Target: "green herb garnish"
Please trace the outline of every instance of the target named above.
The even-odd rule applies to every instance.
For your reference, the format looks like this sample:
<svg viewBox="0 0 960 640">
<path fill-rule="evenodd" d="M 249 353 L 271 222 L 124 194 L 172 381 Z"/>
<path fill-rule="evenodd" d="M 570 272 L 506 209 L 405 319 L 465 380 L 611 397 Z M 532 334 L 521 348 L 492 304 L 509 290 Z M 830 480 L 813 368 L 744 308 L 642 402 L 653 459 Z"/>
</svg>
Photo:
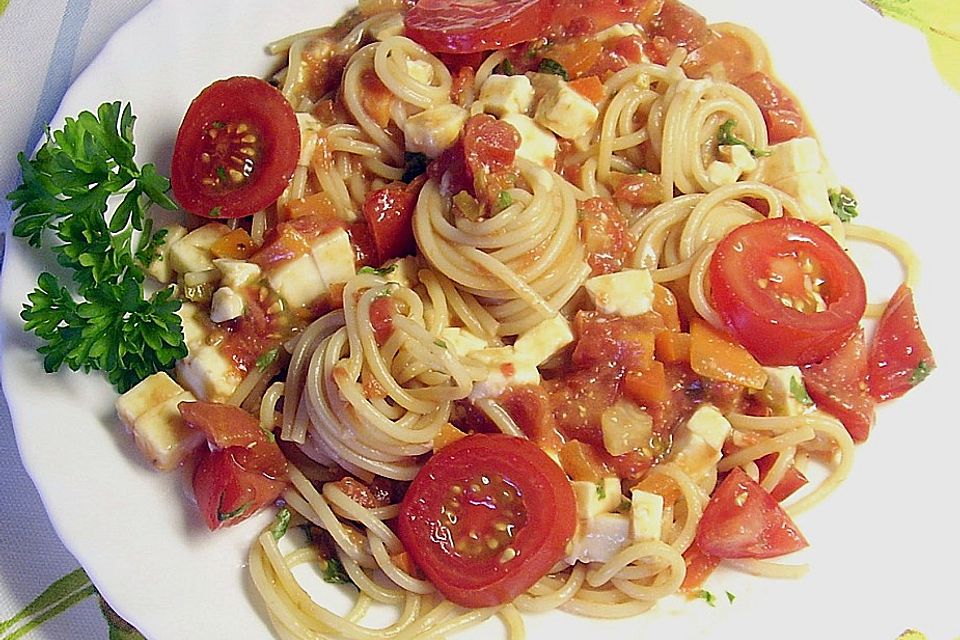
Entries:
<svg viewBox="0 0 960 640">
<path fill-rule="evenodd" d="M 839 190 L 833 190 L 829 192 L 829 200 L 834 213 L 843 222 L 848 222 L 859 215 L 858 208 L 858 203 L 852 192 L 845 187 Z"/>
<path fill-rule="evenodd" d="M 542 58 L 538 66 L 537 71 L 541 73 L 551 74 L 560 76 L 565 81 L 569 80 L 569 76 L 567 71 L 558 61 L 548 58 Z"/>
<path fill-rule="evenodd" d="M 245 503 L 231 512 L 222 512 L 222 497 L 221 495 L 221 501 L 217 511 L 217 518 L 219 522 L 226 522 L 239 517 L 250 507 L 252 503 Z"/>
<path fill-rule="evenodd" d="M 506 58 L 494 67 L 492 73 L 501 75 L 510 76 L 516 75 L 517 71 L 510 58 Z"/>
<path fill-rule="evenodd" d="M 503 190 L 499 192 L 497 200 L 495 204 L 495 211 L 498 212 L 502 211 L 508 207 L 513 203 L 513 199 L 508 190 Z"/>
<path fill-rule="evenodd" d="M 911 374 L 910 381 L 911 386 L 916 386 L 925 380 L 932 372 L 934 367 L 922 359 Z"/>
<path fill-rule="evenodd" d="M 274 523 L 271 528 L 271 534 L 275 540 L 279 541 L 287 532 L 292 516 L 291 512 L 288 507 L 284 507 L 279 510 L 276 516 Z"/>
<path fill-rule="evenodd" d="M 733 604 L 734 600 L 736 599 L 736 595 L 728 591 L 725 591 L 726 595 L 729 604 Z"/>
<path fill-rule="evenodd" d="M 437 346 L 444 349 L 448 349 L 447 344 L 445 341 L 439 339 L 435 339 L 433 343 Z"/>
<path fill-rule="evenodd" d="M 809 395 L 802 381 L 794 375 L 790 380 L 789 391 L 792 397 L 803 405 L 812 406 L 814 403 L 812 399 Z"/>
<path fill-rule="evenodd" d="M 695 594 L 696 598 L 703 600 L 712 607 L 716 607 L 716 596 L 709 591 L 703 589 L 699 589 Z"/>
<path fill-rule="evenodd" d="M 259 372 L 263 372 L 275 362 L 279 355 L 279 346 L 262 353 L 255 362 L 255 366 Z"/>
<path fill-rule="evenodd" d="M 398 265 L 395 263 L 387 267 L 379 268 L 368 266 L 363 267 L 357 272 L 360 274 L 365 274 L 376 275 L 384 277 L 396 271 Z"/>
<path fill-rule="evenodd" d="M 322 571 L 322 578 L 325 582 L 333 584 L 354 584 L 344 568 L 340 560 L 333 556 L 332 558 L 326 559 Z"/>
<path fill-rule="evenodd" d="M 597 484 L 596 491 L 598 500 L 604 500 L 606 497 L 606 491 L 605 486 L 603 482 Z"/>
<path fill-rule="evenodd" d="M 177 206 L 168 196 L 169 180 L 159 174 L 153 164 L 138 166 L 134 160 L 133 128 L 135 119 L 129 107 L 116 102 L 101 104 L 96 115 L 88 111 L 66 121 L 62 130 L 50 132 L 32 160 L 21 153 L 18 158 L 22 172 L 22 183 L 7 196 L 16 212 L 12 234 L 25 238 L 32 247 L 44 246 L 44 234 L 51 231 L 58 242 L 51 247 L 61 267 L 70 270 L 78 298 L 51 273 L 40 273 L 36 290 L 29 294 L 21 314 L 26 330 L 34 333 L 44 342 L 39 348 L 46 372 L 57 372 L 64 364 L 73 370 L 105 372 L 110 382 L 122 393 L 155 372 L 167 370 L 187 354 L 177 310 L 181 307 L 170 286 L 147 297 L 143 287 L 146 269 L 164 240 L 165 230 L 155 232 L 147 211 L 153 203 L 170 210 Z M 109 203 L 118 201 L 113 213 L 107 217 Z"/>
<path fill-rule="evenodd" d="M 769 151 L 759 150 L 754 147 L 745 141 L 735 136 L 733 131 L 737 124 L 737 120 L 729 119 L 719 126 L 717 140 L 718 146 L 730 146 L 737 145 L 744 146 L 750 153 L 753 157 L 765 157 L 771 155 Z"/>
</svg>

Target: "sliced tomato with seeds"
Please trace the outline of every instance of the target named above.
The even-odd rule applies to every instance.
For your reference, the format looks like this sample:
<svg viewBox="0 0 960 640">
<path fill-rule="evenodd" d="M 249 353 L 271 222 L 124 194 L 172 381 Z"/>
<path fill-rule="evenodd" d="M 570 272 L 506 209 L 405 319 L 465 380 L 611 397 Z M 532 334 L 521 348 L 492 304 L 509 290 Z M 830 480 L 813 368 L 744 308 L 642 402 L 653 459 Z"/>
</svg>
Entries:
<svg viewBox="0 0 960 640">
<path fill-rule="evenodd" d="M 858 268 L 840 245 L 820 227 L 802 220 L 784 217 L 761 220 L 738 227 L 719 242 L 709 265 L 710 298 L 729 331 L 762 363 L 768 365 L 808 364 L 819 361 L 836 350 L 857 328 L 866 308 L 866 292 L 864 280 Z"/>
<path fill-rule="evenodd" d="M 183 119 L 175 143 L 171 169 L 171 184 L 175 198 L 183 208 L 198 216 L 214 218 L 231 218 L 247 216 L 263 209 L 276 200 L 286 187 L 294 171 L 300 151 L 300 135 L 296 115 L 285 97 L 275 88 L 263 80 L 252 77 L 239 76 L 215 82 L 202 91 L 192 102 Z"/>
<path fill-rule="evenodd" d="M 447 445 L 428 460 L 411 484 L 400 506 L 397 529 L 406 550 L 443 595 L 452 602 L 468 607 L 496 606 L 511 601 L 528 589 L 564 557 L 566 546 L 576 530 L 576 501 L 570 484 L 560 467 L 536 445 L 525 439 L 499 434 L 473 434 Z"/>
<path fill-rule="evenodd" d="M 405 35 L 435 53 L 465 54 L 504 48 L 538 38 L 549 15 L 550 0 L 419 0 L 415 6 L 404 17 Z"/>
<path fill-rule="evenodd" d="M 925 379 L 936 367 L 932 351 L 921 329 L 911 289 L 905 285 L 901 285 L 890 299 L 879 322 L 869 350 L 868 360 L 869 364 L 868 383 L 870 394 L 879 401 L 886 401 L 901 396 Z"/>
<path fill-rule="evenodd" d="M 792 520 L 775 499 L 738 467 L 729 473 L 715 490 L 703 513 L 697 532 L 696 541 L 700 551 L 710 556 L 721 558 L 745 558 L 764 559 L 792 553 L 806 547 L 808 543 Z"/>
</svg>

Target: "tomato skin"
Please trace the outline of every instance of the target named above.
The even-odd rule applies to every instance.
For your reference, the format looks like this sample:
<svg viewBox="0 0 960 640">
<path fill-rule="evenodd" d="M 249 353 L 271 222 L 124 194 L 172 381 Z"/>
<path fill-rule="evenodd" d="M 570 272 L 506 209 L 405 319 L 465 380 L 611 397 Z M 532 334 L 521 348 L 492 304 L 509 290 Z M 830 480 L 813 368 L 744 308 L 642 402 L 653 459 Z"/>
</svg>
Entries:
<svg viewBox="0 0 960 640">
<path fill-rule="evenodd" d="M 709 266 L 709 279 L 712 302 L 728 329 L 763 365 L 807 364 L 819 361 L 837 349 L 857 328 L 866 308 L 866 290 L 864 280 L 857 267 L 836 241 L 816 225 L 802 220 L 783 217 L 752 222 L 736 229 L 719 242 Z M 824 283 L 819 290 L 827 309 L 818 311 L 802 311 L 785 305 L 778 296 L 785 295 L 800 299 L 809 295 L 804 289 L 803 261 L 810 259 Z"/>
<path fill-rule="evenodd" d="M 247 216 L 266 207 L 277 199 L 293 174 L 300 151 L 300 135 L 296 117 L 291 106 L 278 90 L 259 78 L 238 76 L 215 82 L 202 91 L 191 103 L 182 121 L 175 143 L 171 168 L 171 184 L 175 198 L 183 208 L 200 217 L 231 218 Z M 230 159 L 244 177 L 235 183 L 226 177 L 228 173 L 223 162 Z M 224 147 L 224 132 L 230 132 L 239 137 Z M 249 133 L 232 130 L 234 125 L 247 125 Z M 221 132 L 215 139 L 210 132 Z M 252 156 L 241 153 L 248 148 Z M 241 162 L 235 160 L 244 157 L 247 161 Z"/>
<path fill-rule="evenodd" d="M 545 35 L 556 36 L 561 34 L 582 36 L 594 34 L 618 23 L 629 22 L 645 23 L 663 6 L 663 0 L 551 0 L 551 7 L 548 30 Z"/>
<path fill-rule="evenodd" d="M 901 285 L 891 298 L 879 322 L 868 355 L 869 368 L 867 381 L 871 396 L 880 402 L 900 397 L 914 387 L 922 378 L 936 367 L 932 351 L 921 329 L 914 302 L 912 291 L 907 285 Z M 917 372 L 923 373 L 918 379 Z"/>
<path fill-rule="evenodd" d="M 723 558 L 747 558 L 764 559 L 792 553 L 806 547 L 808 543 L 791 519 L 775 499 L 738 467 L 730 472 L 715 490 L 703 514 L 697 531 L 696 542 L 700 551 L 708 555 Z"/>
<path fill-rule="evenodd" d="M 405 35 L 434 53 L 446 53 L 463 54 L 499 49 L 535 39 L 539 34 L 548 16 L 550 0 L 421 0 L 404 16 Z"/>
<path fill-rule="evenodd" d="M 412 254 L 417 250 L 412 227 L 412 220 L 417 199 L 418 191 L 412 189 L 404 183 L 395 183 L 373 192 L 366 197 L 363 207 L 363 213 L 368 225 L 379 260 L 384 261 Z"/>
<path fill-rule="evenodd" d="M 278 499 L 286 485 L 285 481 L 269 478 L 261 473 L 248 470 L 241 465 L 236 456 L 246 450 L 241 446 L 202 452 L 193 477 L 193 490 L 204 522 L 211 531 L 241 522 Z"/>
<path fill-rule="evenodd" d="M 821 362 L 803 367 L 804 383 L 810 396 L 818 406 L 840 420 L 855 442 L 862 442 L 866 440 L 875 418 L 875 408 L 876 402 L 867 390 L 868 361 L 863 329 L 853 334 L 839 349 Z"/>
<path fill-rule="evenodd" d="M 408 553 L 447 599 L 466 607 L 493 606 L 511 601 L 524 592 L 564 557 L 566 546 L 576 530 L 576 505 L 573 491 L 563 471 L 540 449 L 530 441 L 501 434 L 473 434 L 447 445 L 428 460 L 411 484 L 400 506 L 396 529 Z M 479 551 L 470 551 L 467 529 L 480 532 Z M 515 526 L 512 533 L 497 532 L 493 525 L 502 519 L 511 521 Z M 498 547 L 491 551 L 485 542 L 498 539 Z M 504 561 L 506 549 L 513 549 L 517 555 Z M 490 484 L 492 491 L 485 493 L 480 484 Z M 500 488 L 511 498 L 498 498 Z M 447 516 L 456 513 L 455 525 Z"/>
<path fill-rule="evenodd" d="M 763 115 L 768 131 L 768 137 L 770 144 L 775 144 L 791 139 L 802 136 L 806 134 L 806 124 L 799 106 L 775 80 L 761 71 L 757 71 L 737 80 L 736 84 L 750 95 L 757 103 Z"/>
</svg>

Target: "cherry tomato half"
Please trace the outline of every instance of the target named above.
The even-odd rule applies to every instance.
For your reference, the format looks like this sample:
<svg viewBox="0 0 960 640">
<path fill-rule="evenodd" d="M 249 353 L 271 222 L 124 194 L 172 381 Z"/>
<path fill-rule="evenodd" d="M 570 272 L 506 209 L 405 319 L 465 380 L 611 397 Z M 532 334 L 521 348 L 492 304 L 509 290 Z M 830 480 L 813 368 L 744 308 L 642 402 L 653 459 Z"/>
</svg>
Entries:
<svg viewBox="0 0 960 640">
<path fill-rule="evenodd" d="M 539 36 L 549 15 L 551 0 L 421 0 L 405 15 L 405 35 L 435 53 L 447 53 L 464 54 L 503 48 L 535 39 Z"/>
<path fill-rule="evenodd" d="M 720 558 L 750 558 L 761 559 L 779 556 L 796 551 L 809 545 L 789 516 L 774 498 L 737 466 L 729 473 L 715 490 L 704 512 L 698 527 L 696 542 L 703 553 Z"/>
<path fill-rule="evenodd" d="M 566 546 L 576 530 L 576 502 L 569 481 L 558 465 L 531 441 L 502 434 L 474 434 L 447 445 L 429 460 L 411 484 L 400 506 L 398 533 L 406 548 L 420 568 L 449 600 L 466 607 L 487 607 L 509 602 L 528 589 L 564 556 Z"/>
<path fill-rule="evenodd" d="M 202 91 L 192 102 L 185 115 L 176 139 L 171 168 L 171 183 L 175 198 L 183 208 L 198 216 L 216 218 L 235 218 L 252 214 L 273 203 L 286 187 L 294 171 L 300 150 L 299 126 L 293 109 L 281 93 L 262 79 L 251 77 L 235 77 L 215 82 Z"/>
<path fill-rule="evenodd" d="M 836 350 L 858 326 L 866 307 L 865 284 L 859 270 L 840 245 L 827 233 L 815 225 L 802 220 L 784 217 L 767 219 L 747 224 L 734 230 L 718 243 L 709 268 L 709 280 L 713 305 L 730 331 L 758 360 L 767 365 L 807 364 L 819 361 Z"/>
</svg>

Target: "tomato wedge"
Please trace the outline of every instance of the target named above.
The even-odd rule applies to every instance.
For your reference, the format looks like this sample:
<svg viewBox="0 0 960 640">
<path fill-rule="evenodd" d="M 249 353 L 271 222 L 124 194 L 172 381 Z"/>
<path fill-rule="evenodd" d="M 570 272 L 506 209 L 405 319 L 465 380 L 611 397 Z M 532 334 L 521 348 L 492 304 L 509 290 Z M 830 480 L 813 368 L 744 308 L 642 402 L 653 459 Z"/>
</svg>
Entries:
<svg viewBox="0 0 960 640">
<path fill-rule="evenodd" d="M 363 207 L 363 214 L 370 231 L 380 263 L 412 254 L 417 250 L 413 233 L 412 220 L 422 180 L 410 185 L 399 182 L 388 185 L 371 193 L 366 197 Z"/>
<path fill-rule="evenodd" d="M 286 486 L 287 462 L 279 447 L 261 428 L 256 418 L 238 407 L 216 403 L 198 401 L 194 402 L 181 402 L 178 407 L 185 423 L 205 434 L 212 450 L 202 452 L 193 477 L 193 488 L 202 517 L 210 530 L 232 525 L 245 520 L 278 498 Z"/>
<path fill-rule="evenodd" d="M 736 468 L 729 473 L 715 490 L 704 512 L 698 527 L 696 543 L 702 553 L 721 558 L 747 558 L 764 559 L 788 554 L 806 547 L 808 543 L 789 516 L 774 498 L 740 468 Z"/>
<path fill-rule="evenodd" d="M 818 406 L 841 421 L 856 443 L 866 441 L 875 417 L 876 402 L 867 391 L 868 362 L 863 329 L 856 332 L 835 352 L 821 362 L 803 367 L 804 383 L 810 396 Z"/>
<path fill-rule="evenodd" d="M 718 243 L 709 267 L 709 281 L 713 305 L 730 331 L 763 365 L 807 364 L 819 361 L 836 350 L 858 327 L 866 306 L 866 292 L 863 278 L 857 267 L 839 244 L 818 226 L 802 220 L 784 217 L 767 219 L 740 226 Z"/>
<path fill-rule="evenodd" d="M 511 601 L 528 589 L 565 555 L 565 548 L 576 530 L 576 501 L 567 477 L 552 459 L 530 441 L 501 434 L 474 434 L 447 445 L 428 461 L 411 484 L 400 506 L 398 533 L 407 551 L 444 596 L 453 602 L 468 607 L 494 606 Z"/>
<path fill-rule="evenodd" d="M 462 54 L 499 49 L 535 39 L 539 36 L 549 16 L 550 0 L 420 0 L 405 16 L 405 35 L 432 52 Z"/>
<path fill-rule="evenodd" d="M 891 298 L 879 322 L 869 352 L 868 386 L 871 395 L 880 402 L 900 397 L 924 379 L 936 366 L 932 351 L 920 327 L 911 288 L 901 285 Z"/>
<path fill-rule="evenodd" d="M 278 90 L 259 78 L 240 76 L 215 82 L 202 91 L 191 103 L 180 126 L 174 148 L 171 171 L 171 184 L 175 198 L 183 208 L 198 216 L 212 218 L 233 218 L 246 216 L 263 209 L 276 200 L 286 187 L 294 171 L 300 150 L 299 126 L 292 107 Z"/>
</svg>

